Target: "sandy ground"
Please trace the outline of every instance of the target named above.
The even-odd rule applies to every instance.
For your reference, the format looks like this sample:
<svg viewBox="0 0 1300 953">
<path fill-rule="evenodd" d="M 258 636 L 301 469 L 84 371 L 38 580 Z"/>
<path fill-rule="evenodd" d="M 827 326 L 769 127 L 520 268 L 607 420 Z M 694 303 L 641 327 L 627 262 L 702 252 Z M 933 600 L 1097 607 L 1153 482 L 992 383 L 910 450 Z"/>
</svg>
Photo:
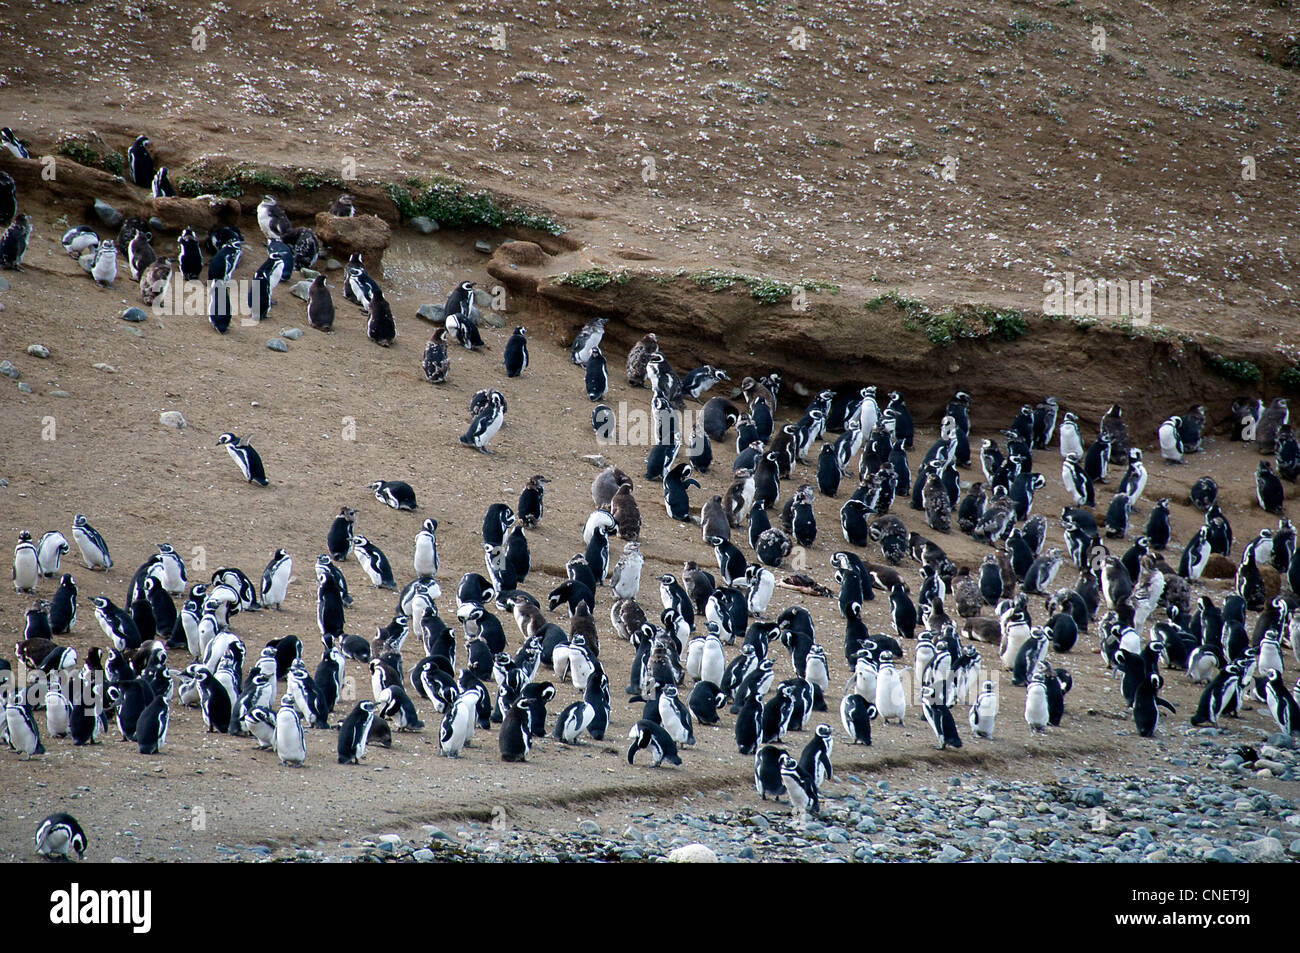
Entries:
<svg viewBox="0 0 1300 953">
<path fill-rule="evenodd" d="M 139 298 L 127 280 L 101 292 L 59 248 L 57 224 L 38 212 L 38 237 L 23 274 L 8 273 L 0 356 L 14 361 L 35 393 L 23 396 L 10 381 L 1 389 L 2 537 L 70 528 L 73 514 L 84 511 L 107 538 L 117 565 L 102 575 L 67 560 L 81 588 L 80 618 L 70 643 L 81 652 L 102 642 L 89 601 L 102 592 L 121 602 L 134 569 L 164 540 L 195 563 L 195 547 L 203 547 L 208 569 L 234 564 L 256 578 L 275 547 L 287 547 L 297 566 L 284 611 L 240 614 L 234 625 L 254 656 L 265 640 L 291 633 L 303 638 L 310 667 L 320 658 L 311 567 L 333 515 L 344 504 L 359 509 L 357 529 L 386 550 L 401 584 L 410 578 L 413 540 L 424 515 L 439 519 L 445 618 L 454 614 L 453 587 L 463 572 L 481 570 L 480 525 L 485 506 L 498 499 L 512 504 L 533 473 L 550 476 L 545 519 L 529 536 L 535 570 L 524 588 L 542 597 L 563 578 L 563 562 L 580 549 L 594 468 L 580 457 L 598 451 L 635 476 L 644 472 L 643 447 L 596 447 L 581 372 L 541 333 L 533 334 L 532 364 L 521 379 L 506 380 L 500 363 L 505 332 L 487 330 L 487 352 L 455 351 L 448 384 L 427 385 L 418 366 L 429 327 L 413 313 L 463 278 L 487 280 L 471 236 L 397 237 L 385 285 L 398 320 L 398 344 L 386 351 L 365 340 L 362 316 L 336 289 L 337 334 L 311 331 L 279 355 L 264 345 L 281 327 L 306 327 L 305 304 L 281 289 L 268 322 L 217 338 L 203 318 L 156 318 L 136 327 L 116 318 Z M 523 766 L 502 764 L 491 732 L 456 762 L 437 756 L 437 715 L 424 703 L 425 733 L 397 735 L 392 750 L 372 748 L 363 766 L 337 766 L 334 733 L 311 732 L 307 768 L 285 769 L 248 739 L 205 734 L 198 710 L 175 708 L 167 753 L 151 759 L 113 738 L 93 749 L 47 739 L 48 754 L 29 762 L 0 755 L 0 778 L 9 808 L 0 819 L 0 848 L 7 859 L 29 859 L 34 826 L 51 810 L 70 810 L 90 833 L 94 858 L 218 860 L 217 844 L 320 847 L 448 818 L 488 818 L 498 806 L 521 827 L 570 829 L 579 818 L 594 816 L 608 827 L 630 810 L 704 810 L 725 794 L 732 805 L 754 800 L 751 760 L 736 753 L 729 714 L 719 728 L 703 728 L 677 770 L 627 765 L 623 737 L 639 710 L 622 702 L 632 651 L 609 633 L 606 590 L 596 609 L 614 703 L 609 741 L 570 749 L 547 739 Z M 1172 724 L 1157 742 L 1135 738 L 1115 682 L 1102 673 L 1091 633 L 1071 654 L 1054 659 L 1076 676 L 1062 728 L 1032 738 L 1022 719 L 1023 692 L 1002 679 L 1003 711 L 996 740 L 938 753 L 918 710 L 903 727 L 877 727 L 872 749 L 837 748 L 836 767 L 865 776 L 920 778 L 955 769 L 1034 778 L 1081 765 L 1128 771 L 1162 753 L 1196 758 L 1195 749 Z M 1253 505 L 1254 452 L 1216 438 L 1187 467 L 1167 468 L 1154 459 L 1145 503 L 1163 495 L 1175 500 L 1175 538 L 1185 541 L 1200 519 L 1180 502 L 1198 475 L 1215 474 L 1239 541 L 1276 522 Z M 653 578 L 688 559 L 713 563 L 697 527 L 669 521 L 654 487 L 636 490 L 645 520 L 642 605 L 657 606 Z M 487 384 L 502 389 L 511 409 L 492 457 L 459 446 L 470 394 Z M 838 687 L 847 675 L 836 602 L 779 591 L 772 610 L 800 601 L 812 612 Z M 368 636 L 392 616 L 393 596 L 369 586 L 354 561 L 343 566 L 356 598 L 347 629 Z M 267 489 L 248 486 L 215 439 L 225 430 L 253 434 L 271 480 Z M 820 535 L 809 560 L 815 577 L 833 586 L 826 560 L 842 545 L 835 501 L 817 498 Z M 400 514 L 377 503 L 364 485 L 379 478 L 408 480 L 419 494 L 420 511 Z M 0 628 L 4 645 L 20 638 L 27 597 L 0 594 Z M 1056 453 L 1044 453 L 1039 468 L 1049 478 L 1035 511 L 1057 514 L 1063 501 Z M 717 463 L 692 496 L 696 505 L 728 485 L 730 453 L 717 446 Z M 1165 691 L 1183 719 L 1193 710 L 1198 691 L 1176 672 Z M 983 549 L 957 533 L 940 541 L 955 560 L 974 565 Z M 617 378 L 607 402 L 647 407 L 648 395 Z M 1272 726 L 1266 711 L 1253 710 L 1241 719 L 1243 741 Z M 886 602 L 876 600 L 866 610 L 871 629 L 889 631 Z M 181 410 L 190 426 L 181 432 L 158 425 L 161 411 Z M 975 439 L 1010 422 L 982 418 L 975 393 Z M 894 512 L 928 536 L 922 515 L 902 504 Z M 370 695 L 368 672 L 350 662 L 360 698 Z M 552 714 L 581 695 L 568 684 L 560 686 Z M 913 463 L 932 440 L 932 422 L 922 421 Z M 53 351 L 48 361 L 24 354 L 37 341 Z M 789 658 L 777 649 L 777 677 L 791 676 Z M 404 653 L 408 669 L 422 654 L 413 638 Z M 356 420 L 356 440 L 342 440 L 345 418 Z M 1153 457 L 1153 435 L 1132 435 Z M 512 649 L 520 644 L 516 628 L 505 618 Z M 993 652 L 984 646 L 985 672 L 995 667 Z M 525 314 L 507 316 L 508 325 L 531 323 Z M 40 439 L 53 417 L 55 440 Z M 879 380 L 884 390 L 908 381 Z M 806 469 L 795 482 L 816 482 Z"/>
</svg>

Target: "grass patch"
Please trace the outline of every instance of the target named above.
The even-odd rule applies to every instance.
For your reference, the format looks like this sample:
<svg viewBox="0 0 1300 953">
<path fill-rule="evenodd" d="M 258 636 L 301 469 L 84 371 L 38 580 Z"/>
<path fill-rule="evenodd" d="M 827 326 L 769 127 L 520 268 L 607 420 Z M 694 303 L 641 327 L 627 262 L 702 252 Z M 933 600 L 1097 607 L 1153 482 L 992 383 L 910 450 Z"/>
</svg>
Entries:
<svg viewBox="0 0 1300 953">
<path fill-rule="evenodd" d="M 889 308 L 903 313 L 903 325 L 905 329 L 924 333 L 931 343 L 940 347 L 949 346 L 958 340 L 990 337 L 1010 342 L 1021 337 L 1028 331 L 1028 319 L 1020 310 L 1008 308 L 1003 309 L 977 305 L 952 308 L 939 312 L 933 311 L 921 301 L 903 296 L 895 289 L 864 302 L 865 309 L 876 311 Z"/>
<path fill-rule="evenodd" d="M 1285 368 L 1279 375 L 1279 382 L 1285 387 L 1291 390 L 1300 391 L 1300 365 Z"/>
<path fill-rule="evenodd" d="M 412 178 L 401 184 L 389 183 L 384 187 L 405 219 L 424 216 L 438 222 L 440 226 L 457 229 L 476 227 L 500 228 L 509 225 L 534 229 L 553 235 L 563 234 L 565 227 L 545 214 L 525 209 L 501 206 L 487 191 L 473 191 L 461 183 L 442 179 L 428 183 Z"/>
<path fill-rule="evenodd" d="M 125 169 L 125 161 L 120 153 L 109 151 L 102 152 L 94 146 L 82 140 L 69 137 L 59 141 L 56 150 L 58 154 L 69 158 L 83 166 L 102 169 L 114 175 L 122 175 Z"/>
<path fill-rule="evenodd" d="M 600 267 L 593 267 L 584 270 L 564 273 L 555 279 L 555 283 L 561 285 L 589 291 L 600 291 L 611 285 L 624 285 L 630 280 L 630 276 L 624 272 L 612 272 Z"/>
<path fill-rule="evenodd" d="M 1210 369 L 1224 378 L 1242 383 L 1251 384 L 1258 383 L 1261 379 L 1262 375 L 1258 366 L 1248 361 L 1229 361 L 1218 355 L 1205 358 Z"/>
<path fill-rule="evenodd" d="M 696 285 L 712 293 L 729 290 L 739 283 L 745 285 L 752 297 L 763 304 L 773 305 L 793 296 L 797 288 L 801 288 L 806 292 L 820 293 L 824 290 L 835 296 L 840 290 L 840 286 L 828 282 L 804 279 L 791 283 L 768 277 L 753 276 L 721 269 L 709 269 L 702 272 L 686 275 Z"/>
</svg>

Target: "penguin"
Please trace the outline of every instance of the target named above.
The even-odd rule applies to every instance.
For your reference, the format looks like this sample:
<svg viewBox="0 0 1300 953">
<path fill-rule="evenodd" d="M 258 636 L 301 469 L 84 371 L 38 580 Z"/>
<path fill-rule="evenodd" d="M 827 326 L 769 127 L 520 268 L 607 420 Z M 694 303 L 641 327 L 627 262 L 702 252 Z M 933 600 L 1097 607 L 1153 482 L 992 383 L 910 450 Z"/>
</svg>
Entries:
<svg viewBox="0 0 1300 953">
<path fill-rule="evenodd" d="M 711 365 L 705 365 L 689 372 L 682 378 L 682 393 L 695 401 L 701 401 L 702 395 L 718 383 L 732 380 L 726 372 Z"/>
<path fill-rule="evenodd" d="M 831 759 L 834 744 L 831 726 L 823 724 L 816 727 L 813 737 L 802 751 L 798 762 L 799 766 L 814 782 L 818 789 L 827 779 L 833 779 L 833 771 Z"/>
<path fill-rule="evenodd" d="M 678 697 L 676 685 L 664 685 L 660 692 L 658 702 L 658 711 L 661 725 L 677 745 L 695 745 L 695 737 L 693 731 L 693 724 L 689 708 Z"/>
<path fill-rule="evenodd" d="M 1267 409 L 1263 411 L 1259 418 L 1255 433 L 1255 438 L 1260 452 L 1271 455 L 1275 453 L 1277 436 L 1281 427 L 1289 424 L 1289 412 L 1287 398 L 1279 397 L 1273 400 Z"/>
<path fill-rule="evenodd" d="M 163 693 L 154 697 L 144 709 L 137 720 L 135 734 L 139 752 L 144 755 L 152 755 L 161 753 L 166 744 L 170 716 L 168 696 Z"/>
<path fill-rule="evenodd" d="M 1256 475 L 1256 498 L 1261 508 L 1271 514 L 1280 516 L 1284 515 L 1285 499 L 1285 490 L 1280 479 L 1274 471 L 1270 462 L 1265 460 L 1259 463 Z"/>
<path fill-rule="evenodd" d="M 327 535 L 327 548 L 331 559 L 341 562 L 345 561 L 352 552 L 352 541 L 354 533 L 356 510 L 344 506 L 333 520 Z"/>
<path fill-rule="evenodd" d="M 11 222 L 17 211 L 16 183 L 8 172 L 0 172 L 0 227 L 5 227 Z"/>
<path fill-rule="evenodd" d="M 762 733 L 762 702 L 751 693 L 741 704 L 734 727 L 734 736 L 739 753 L 743 755 L 753 755 L 757 749 Z"/>
<path fill-rule="evenodd" d="M 998 710 L 998 699 L 993 681 L 985 681 L 982 686 L 975 702 L 970 708 L 968 718 L 972 732 L 977 737 L 991 740 L 994 734 L 996 718 Z"/>
<path fill-rule="evenodd" d="M 99 237 L 92 227 L 86 226 L 75 226 L 66 230 L 61 240 L 62 245 L 72 259 L 78 259 L 84 254 L 94 254 L 100 243 Z"/>
<path fill-rule="evenodd" d="M 337 747 L 338 764 L 357 764 L 365 756 L 372 732 L 378 720 L 376 705 L 374 701 L 364 701 L 358 703 L 345 719 L 340 729 Z"/>
<path fill-rule="evenodd" d="M 521 698 L 506 710 L 498 734 L 498 743 L 501 759 L 506 762 L 525 762 L 531 749 L 530 712 L 527 700 Z"/>
<path fill-rule="evenodd" d="M 226 432 L 219 437 L 217 446 L 225 446 L 229 454 L 239 467 L 246 481 L 264 487 L 269 485 L 261 457 L 249 443 L 249 437 L 241 438 L 232 433 Z"/>
<path fill-rule="evenodd" d="M 755 754 L 754 781 L 756 790 L 764 801 L 769 795 L 778 800 L 787 793 L 785 782 L 782 778 L 780 769 L 781 759 L 785 754 L 783 749 L 775 745 L 768 744 L 761 747 Z"/>
<path fill-rule="evenodd" d="M 409 484 L 403 481 L 394 481 L 381 480 L 369 483 L 367 488 L 374 493 L 376 500 L 394 509 L 401 511 L 411 511 L 418 508 L 415 492 Z"/>
<path fill-rule="evenodd" d="M 25 214 L 18 214 L 0 237 L 0 268 L 19 271 L 23 271 L 22 263 L 29 246 L 33 228 L 30 217 Z"/>
<path fill-rule="evenodd" d="M 14 588 L 18 593 L 29 593 L 34 591 L 40 574 L 37 547 L 33 544 L 30 532 L 22 531 L 19 535 L 19 541 L 14 551 L 12 572 Z"/>
<path fill-rule="evenodd" d="M 52 860 L 72 860 L 74 852 L 77 859 L 84 859 L 88 844 L 86 835 L 78 821 L 70 814 L 60 812 L 52 814 L 45 819 L 38 828 L 35 835 L 35 848 L 38 854 Z"/>
<path fill-rule="evenodd" d="M 283 241 L 292 231 L 292 226 L 288 216 L 275 197 L 271 195 L 264 195 L 256 210 L 256 216 L 259 227 L 268 241 L 275 240 Z"/>
<path fill-rule="evenodd" d="M 791 813 L 805 816 L 818 814 L 820 809 L 818 791 L 814 779 L 807 774 L 790 755 L 782 752 L 780 758 L 780 772 L 788 794 L 791 806 Z"/>
<path fill-rule="evenodd" d="M 921 704 L 923 716 L 935 735 L 938 749 L 961 748 L 962 744 L 949 706 L 940 701 L 934 685 L 924 685 L 921 690 Z"/>
<path fill-rule="evenodd" d="M 657 767 L 664 763 L 681 766 L 682 762 L 679 756 L 677 745 L 664 727 L 646 719 L 641 719 L 633 727 L 629 734 L 631 741 L 627 754 L 628 764 L 634 765 L 636 751 L 649 750 L 652 759 L 651 766 Z"/>
<path fill-rule="evenodd" d="M 155 164 L 149 150 L 150 140 L 145 135 L 139 135 L 128 149 L 127 154 L 129 181 L 140 188 L 151 188 L 155 174 Z"/>
<path fill-rule="evenodd" d="M 101 288 L 106 288 L 112 285 L 117 277 L 117 248 L 112 239 L 106 239 L 100 243 L 93 253 L 93 257 L 91 265 L 91 274 L 97 285 Z"/>
<path fill-rule="evenodd" d="M 6 126 L 0 129 L 0 145 L 16 157 L 22 159 L 31 159 L 31 154 L 28 148 L 18 137 L 12 128 Z"/>
<path fill-rule="evenodd" d="M 1172 713 L 1176 713 L 1176 707 L 1158 695 L 1162 680 L 1158 673 L 1153 672 L 1138 681 L 1132 705 L 1135 724 L 1140 737 L 1152 737 L 1158 726 L 1160 708 L 1165 708 Z"/>
<path fill-rule="evenodd" d="M 11 694 L 9 703 L 5 706 L 5 725 L 8 744 L 12 749 L 21 753 L 29 758 L 38 755 L 47 753 L 41 741 L 38 727 L 30 706 L 18 700 L 19 696 Z"/>
<path fill-rule="evenodd" d="M 151 192 L 154 199 L 160 198 L 176 197 L 176 190 L 171 181 L 169 171 L 166 166 L 159 166 L 151 182 Z"/>
<path fill-rule="evenodd" d="M 213 256 L 210 260 L 207 273 L 209 282 L 220 283 L 224 286 L 231 281 L 243 254 L 243 244 L 241 239 L 231 239 L 218 246 Z M 101 252 L 106 245 L 112 243 L 101 244 Z M 229 309 L 227 305 L 227 314 Z"/>
<path fill-rule="evenodd" d="M 319 274 L 313 279 L 309 288 L 307 314 L 309 323 L 312 328 L 325 332 L 332 332 L 335 318 L 335 309 L 332 296 L 327 286 L 325 275 Z M 424 364 L 427 378 L 429 374 L 429 355 L 427 349 Z M 441 379 L 445 379 L 446 370 L 444 366 Z M 442 356 L 445 361 L 446 355 L 444 347 Z"/>
<path fill-rule="evenodd" d="M 518 378 L 528 366 L 529 358 L 526 333 L 526 327 L 518 326 L 514 330 L 504 349 L 504 363 L 507 378 Z"/>
<path fill-rule="evenodd" d="M 1165 420 L 1158 429 L 1158 439 L 1163 459 L 1169 464 L 1184 464 L 1184 447 L 1180 434 L 1183 422 L 1180 416 L 1175 415 Z"/>
<path fill-rule="evenodd" d="M 691 487 L 700 488 L 700 483 L 691 477 L 693 468 L 688 461 L 674 465 L 664 476 L 663 481 L 664 502 L 669 517 L 680 522 L 689 522 L 691 517 L 690 504 L 688 492 Z"/>
<path fill-rule="evenodd" d="M 588 399 L 593 402 L 601 401 L 609 391 L 609 379 L 606 359 L 599 347 L 594 347 L 586 364 L 585 386 Z"/>
<path fill-rule="evenodd" d="M 72 575 L 64 573 L 61 578 L 59 586 L 51 602 L 48 619 L 52 635 L 66 634 L 72 630 L 76 620 L 77 587 Z"/>
<path fill-rule="evenodd" d="M 1279 670 L 1271 669 L 1265 673 L 1265 701 L 1271 715 L 1282 733 L 1289 736 L 1300 728 L 1300 709 L 1292 693 L 1287 687 Z"/>
<path fill-rule="evenodd" d="M 488 449 L 487 445 L 500 429 L 504 421 L 505 407 L 504 399 L 495 391 L 489 396 L 487 406 L 474 417 L 467 432 L 459 438 L 463 445 L 472 447 L 484 453 L 491 454 L 495 452 Z"/>
<path fill-rule="evenodd" d="M 153 264 L 157 258 L 156 254 L 151 244 L 152 234 L 146 231 L 137 231 L 127 248 L 127 254 L 129 270 L 133 281 L 139 282 L 145 270 Z"/>
<path fill-rule="evenodd" d="M 370 300 L 369 315 L 366 334 L 369 339 L 382 347 L 389 347 L 394 341 L 397 333 L 391 307 L 383 295 L 382 290 L 375 286 Z"/>
<path fill-rule="evenodd" d="M 871 721 L 879 715 L 874 703 L 855 692 L 850 692 L 842 699 L 840 707 L 841 722 L 850 739 L 850 744 L 871 745 Z"/>
<path fill-rule="evenodd" d="M 272 555 L 262 575 L 260 601 L 263 606 L 276 609 L 282 608 L 293 569 L 293 561 L 285 549 L 279 548 Z"/>
<path fill-rule="evenodd" d="M 365 312 L 370 312 L 374 298 L 379 289 L 377 282 L 370 276 L 364 266 L 362 253 L 354 252 L 350 257 L 346 267 L 344 282 L 344 298 L 356 304 Z M 450 321 L 447 328 L 451 330 Z"/>
<path fill-rule="evenodd" d="M 887 652 L 882 654 L 877 673 L 875 705 L 883 722 L 887 723 L 889 718 L 897 718 L 900 726 L 904 723 L 906 711 L 906 693 L 892 662 L 892 653 Z"/>
<path fill-rule="evenodd" d="M 1230 662 L 1221 668 L 1214 678 L 1201 693 L 1196 713 L 1191 717 L 1190 723 L 1196 727 L 1208 725 L 1218 726 L 1220 718 L 1227 714 L 1235 714 L 1238 708 L 1238 700 L 1241 676 L 1243 671 L 1242 665 L 1237 662 Z"/>
<path fill-rule="evenodd" d="M 198 279 L 202 273 L 203 263 L 201 247 L 196 232 L 190 227 L 186 227 L 181 233 L 177 241 L 177 262 L 184 281 L 193 281 Z"/>
<path fill-rule="evenodd" d="M 1029 683 L 1027 691 L 1024 718 L 1032 732 L 1044 733 L 1050 721 L 1049 707 L 1046 688 L 1042 671 L 1035 671 Z"/>
<path fill-rule="evenodd" d="M 572 363 L 581 366 L 586 366 L 593 354 L 598 348 L 603 338 L 608 318 L 596 318 L 585 325 L 575 336 L 570 349 Z"/>
<path fill-rule="evenodd" d="M 233 312 L 229 290 L 229 282 L 224 280 L 213 280 L 209 282 L 208 305 L 208 315 L 211 326 L 220 334 L 226 334 L 230 328 Z"/>
</svg>

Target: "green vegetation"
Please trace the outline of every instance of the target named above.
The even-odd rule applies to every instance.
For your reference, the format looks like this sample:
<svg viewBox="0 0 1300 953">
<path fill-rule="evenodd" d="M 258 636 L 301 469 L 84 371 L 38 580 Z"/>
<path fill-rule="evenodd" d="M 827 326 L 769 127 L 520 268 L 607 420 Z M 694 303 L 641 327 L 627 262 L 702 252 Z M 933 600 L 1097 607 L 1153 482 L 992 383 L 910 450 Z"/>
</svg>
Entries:
<svg viewBox="0 0 1300 953">
<path fill-rule="evenodd" d="M 840 287 L 832 283 L 815 280 L 801 280 L 791 283 L 768 277 L 759 277 L 715 268 L 688 275 L 679 272 L 676 277 L 687 277 L 698 286 L 710 292 L 728 291 L 738 283 L 745 285 L 753 298 L 764 304 L 772 305 L 792 296 L 798 287 L 807 292 L 817 293 L 826 291 L 833 295 L 838 294 Z"/>
<path fill-rule="evenodd" d="M 1285 387 L 1291 390 L 1300 391 L 1300 364 L 1286 368 L 1280 373 L 1279 378 L 1280 383 Z"/>
<path fill-rule="evenodd" d="M 1205 358 L 1210 368 L 1221 376 L 1241 383 L 1254 384 L 1259 382 L 1262 375 L 1258 366 L 1248 361 L 1233 361 L 1225 360 L 1220 354 Z"/>
<path fill-rule="evenodd" d="M 565 273 L 555 278 L 556 284 L 591 291 L 600 291 L 612 284 L 619 285 L 625 284 L 630 280 L 630 276 L 625 272 L 615 273 L 600 267 L 593 267 L 579 271 Z"/>
<path fill-rule="evenodd" d="M 438 179 L 428 183 L 412 178 L 401 185 L 390 183 L 384 186 L 404 218 L 425 216 L 448 228 L 492 227 L 499 228 L 509 225 L 534 229 L 554 235 L 562 234 L 566 228 L 544 213 L 518 208 L 504 208 L 486 191 L 473 191 L 464 184 L 446 179 Z"/>
<path fill-rule="evenodd" d="M 71 159 L 81 165 L 94 168 L 99 168 L 115 175 L 122 175 L 125 168 L 124 158 L 121 154 L 109 151 L 103 152 L 85 141 L 67 136 L 57 144 L 57 153 Z"/>
<path fill-rule="evenodd" d="M 868 310 L 879 311 L 887 305 L 904 313 L 903 326 L 907 329 L 924 333 L 932 344 L 942 347 L 950 345 L 960 339 L 991 337 L 1009 341 L 1017 339 L 1028 332 L 1028 319 L 1017 309 L 998 309 L 988 306 L 967 306 L 960 309 L 951 308 L 935 313 L 921 301 L 903 296 L 896 289 L 866 301 L 864 305 Z"/>
</svg>

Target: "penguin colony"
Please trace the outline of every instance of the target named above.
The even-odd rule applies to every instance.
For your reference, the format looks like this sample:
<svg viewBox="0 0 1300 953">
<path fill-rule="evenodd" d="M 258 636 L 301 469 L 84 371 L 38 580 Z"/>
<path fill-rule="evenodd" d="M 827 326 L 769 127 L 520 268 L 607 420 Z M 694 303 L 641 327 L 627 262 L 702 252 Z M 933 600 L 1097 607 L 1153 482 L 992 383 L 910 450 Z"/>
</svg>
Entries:
<svg viewBox="0 0 1300 953">
<path fill-rule="evenodd" d="M 526 763 L 535 745 L 576 746 L 622 736 L 631 770 L 688 765 L 698 726 L 725 725 L 741 755 L 752 757 L 757 796 L 784 799 L 795 813 L 817 813 L 836 744 L 863 745 L 921 715 L 941 751 L 995 738 L 1000 708 L 1023 714 L 1026 734 L 1047 734 L 1064 719 L 1073 676 L 1058 663 L 1091 632 L 1143 738 L 1174 708 L 1160 693 L 1170 670 L 1204 686 L 1192 725 L 1219 724 L 1254 699 L 1284 732 L 1300 727 L 1294 688 L 1285 684 L 1285 649 L 1300 660 L 1300 562 L 1284 490 L 1300 476 L 1300 453 L 1285 399 L 1234 401 L 1226 420 L 1232 439 L 1257 445 L 1256 502 L 1279 523 L 1241 546 L 1209 476 L 1196 482 L 1189 501 L 1205 514 L 1201 525 L 1175 527 L 1118 404 L 1107 410 L 1094 438 L 1053 397 L 1023 408 L 1000 435 L 971 447 L 972 395 L 959 390 L 945 408 L 937 440 L 920 455 L 904 395 L 869 385 L 819 393 L 793 411 L 780 373 L 744 378 L 730 398 L 707 393 L 732 378 L 709 364 L 679 376 L 649 333 L 626 356 L 627 383 L 648 389 L 655 436 L 636 480 L 613 464 L 595 476 L 590 515 L 547 512 L 544 475 L 533 476 L 516 502 L 489 504 L 481 522 L 482 566 L 467 566 L 445 599 L 435 516 L 423 513 L 409 483 L 381 480 L 369 485 L 378 503 L 411 515 L 411 558 L 391 562 L 380 543 L 357 530 L 358 510 L 344 505 L 329 527 L 313 566 L 319 639 L 289 636 L 256 644 L 256 612 L 281 610 L 295 577 L 293 556 L 273 540 L 260 579 L 228 565 L 194 581 L 176 547 L 164 542 L 138 567 L 119 606 L 106 594 L 89 600 L 103 642 L 81 656 L 60 642 L 78 623 L 78 584 L 61 563 L 75 545 L 87 571 L 112 569 L 108 541 L 79 513 L 64 533 L 20 534 L 13 556 L 13 588 L 25 597 L 54 588 L 30 607 L 16 653 L 42 690 L 6 697 L 0 741 L 23 758 L 40 756 L 50 744 L 88 745 L 116 735 L 146 755 L 165 754 L 171 718 L 199 718 L 207 731 L 254 745 L 286 767 L 359 763 L 399 732 L 435 730 L 443 757 L 487 758 L 482 733 L 494 733 L 500 760 Z M 267 195 L 257 213 L 269 249 L 248 307 L 264 317 L 276 285 L 316 260 L 317 244 Z M 454 344 L 486 362 L 473 281 L 458 284 L 420 362 L 429 382 L 446 382 Z M 92 256 L 89 271 L 102 285 L 115 281 L 114 247 L 124 249 L 135 281 L 156 268 L 144 223 L 129 219 L 114 243 L 81 226 L 63 236 L 70 255 Z M 601 348 L 606 321 L 597 318 L 572 341 L 573 388 L 597 405 L 591 426 L 610 436 L 610 360 Z M 541 598 L 524 589 L 533 562 L 527 533 L 544 523 L 574 526 L 566 581 Z M 701 550 L 671 555 L 682 571 L 644 578 L 644 547 L 667 559 L 635 495 L 661 497 L 668 520 L 699 526 Z M 231 312 L 225 295 L 245 244 L 237 229 L 225 229 L 207 240 L 213 326 L 224 334 Z M 1152 437 L 1166 466 L 1186 464 L 1206 441 L 1207 409 L 1197 406 L 1164 420 Z M 382 290 L 356 258 L 347 265 L 344 295 L 368 314 L 368 337 L 386 347 L 397 334 Z M 463 445 L 485 453 L 506 421 L 507 395 L 487 387 L 472 396 Z M 85 853 L 87 836 L 70 815 L 54 814 L 36 831 L 37 852 L 53 858 Z M 372 586 L 393 592 L 392 617 L 355 621 L 345 568 L 354 560 Z M 219 438 L 246 483 L 269 486 L 268 469 L 246 435 Z M 635 651 L 626 686 L 612 691 L 600 643 L 626 639 Z M 1238 560 L 1233 593 L 1218 604 L 1201 586 L 1213 556 Z M 978 565 L 958 566 L 937 540 L 958 531 L 989 547 Z M 31 223 L 18 215 L 0 242 L 0 264 L 19 269 Z M 819 633 L 807 608 L 787 593 L 833 597 L 842 625 Z M 528 373 L 527 329 L 519 326 L 503 347 L 504 380 Z M 1063 487 L 1073 502 L 1057 515 L 1034 511 L 1034 497 L 1054 476 L 1058 459 Z M 166 188 L 142 136 L 130 150 L 133 182 Z M 335 314 L 322 276 L 312 283 L 312 326 L 329 331 Z M 855 487 L 839 507 L 839 530 L 818 526 L 812 503 L 839 496 L 846 483 Z M 197 278 L 204 250 L 190 231 L 179 242 L 180 271 Z M 726 492 L 707 496 L 698 478 L 730 457 Z M 863 606 L 879 598 L 888 608 L 888 628 L 870 631 Z M 370 686 L 370 699 L 345 698 L 350 671 Z M 695 430 L 684 433 L 680 413 L 688 400 L 700 404 Z M 994 645 L 1000 673 L 986 671 L 976 643 Z M 410 638 L 421 659 L 409 667 L 402 650 Z M 823 589 L 812 572 L 833 575 L 837 590 Z M 798 547 L 817 556 L 788 570 Z M 1270 592 L 1265 567 L 1284 583 Z"/>
</svg>

